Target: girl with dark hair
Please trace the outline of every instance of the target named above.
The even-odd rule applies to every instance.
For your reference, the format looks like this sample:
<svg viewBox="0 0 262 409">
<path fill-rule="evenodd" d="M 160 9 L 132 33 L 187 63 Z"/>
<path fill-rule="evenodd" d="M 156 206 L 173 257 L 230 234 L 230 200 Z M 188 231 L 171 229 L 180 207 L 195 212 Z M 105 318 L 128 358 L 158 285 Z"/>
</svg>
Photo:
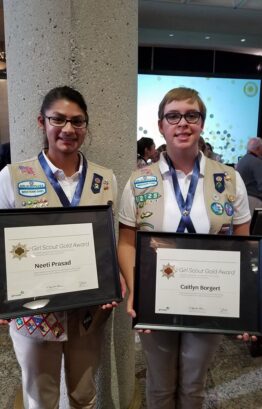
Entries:
<svg viewBox="0 0 262 409">
<path fill-rule="evenodd" d="M 137 167 L 140 168 L 148 165 L 148 161 L 150 160 L 155 163 L 155 159 L 157 155 L 157 153 L 153 139 L 148 137 L 142 137 L 137 143 Z"/>
<path fill-rule="evenodd" d="M 36 158 L 6 166 L 0 173 L 0 208 L 30 208 L 41 207 L 65 207 L 114 203 L 116 199 L 116 181 L 112 171 L 88 161 L 79 150 L 87 135 L 89 118 L 85 101 L 79 92 L 67 86 L 63 86 L 51 90 L 44 98 L 38 119 L 38 125 L 43 131 L 48 145 Z M 93 307 L 56 313 L 40 314 L 30 317 L 21 317 L 10 321 L 10 332 L 17 359 L 21 367 L 25 409 L 58 409 L 60 394 L 60 379 L 62 356 L 64 356 L 65 376 L 70 408 L 96 408 L 96 394 L 94 377 L 99 364 L 104 325 L 111 309 L 117 303 L 113 302 L 102 307 Z M 26 180 L 32 188 L 40 182 L 45 187 L 39 197 L 36 189 L 35 197 L 26 198 L 18 185 Z M 8 321 L 0 320 L 1 325 Z"/>
</svg>

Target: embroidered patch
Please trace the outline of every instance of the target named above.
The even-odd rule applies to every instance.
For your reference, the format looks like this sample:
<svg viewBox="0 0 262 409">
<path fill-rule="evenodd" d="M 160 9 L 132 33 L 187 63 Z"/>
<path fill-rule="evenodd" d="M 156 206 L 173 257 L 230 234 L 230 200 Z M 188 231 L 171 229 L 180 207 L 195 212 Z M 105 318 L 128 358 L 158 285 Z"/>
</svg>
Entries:
<svg viewBox="0 0 262 409">
<path fill-rule="evenodd" d="M 232 216 L 234 213 L 234 209 L 232 205 L 233 204 L 231 204 L 227 202 L 225 202 L 224 207 L 225 211 L 228 216 Z"/>
<path fill-rule="evenodd" d="M 24 326 L 24 322 L 22 318 L 18 317 L 20 318 L 16 318 L 15 323 L 16 321 L 16 327 L 18 330 L 22 327 Z"/>
<path fill-rule="evenodd" d="M 217 190 L 220 194 L 221 193 L 225 190 L 225 179 L 224 181 L 225 176 L 224 173 L 218 173 L 213 175 L 216 192 Z"/>
<path fill-rule="evenodd" d="M 141 176 L 134 181 L 134 184 L 137 189 L 142 189 L 155 186 L 158 185 L 158 181 L 156 176 L 150 175 L 143 175 L 145 176 Z"/>
<path fill-rule="evenodd" d="M 36 180 L 25 180 L 27 181 L 23 181 L 19 182 L 17 186 L 19 195 L 26 197 L 32 197 L 30 198 L 41 196 L 47 192 L 46 185 L 46 183 L 42 181 Z"/>
<path fill-rule="evenodd" d="M 46 321 L 51 328 L 55 323 L 57 320 L 56 316 L 52 313 L 48 314 L 48 315 L 46 319 Z"/>
<path fill-rule="evenodd" d="M 32 167 L 26 166 L 19 166 L 19 170 L 24 174 L 35 175 L 35 172 Z"/>
<path fill-rule="evenodd" d="M 96 194 L 100 192 L 102 185 L 103 178 L 102 176 L 95 173 L 93 175 L 92 185 L 91 183 L 91 189 L 94 194 Z"/>
<path fill-rule="evenodd" d="M 59 338 L 64 332 L 64 330 L 62 326 L 57 323 L 56 322 L 55 327 L 54 325 L 51 329 L 56 338 Z"/>
<path fill-rule="evenodd" d="M 38 326 L 43 322 L 43 318 L 44 319 L 42 315 L 36 315 L 32 317 L 32 318 L 37 326 Z"/>
<path fill-rule="evenodd" d="M 30 334 L 30 335 L 35 331 L 37 327 L 32 318 L 32 316 L 25 324 L 25 325 L 27 329 Z"/>
<path fill-rule="evenodd" d="M 211 205 L 211 209 L 213 212 L 214 213 L 217 215 L 222 215 L 224 211 L 223 205 L 222 204 L 217 202 L 213 202 Z"/>
<path fill-rule="evenodd" d="M 39 325 L 38 329 L 41 333 L 44 338 L 50 330 L 50 328 L 45 321 L 41 321 L 43 322 Z"/>
<path fill-rule="evenodd" d="M 135 196 L 136 203 L 143 203 L 149 201 L 153 201 L 158 199 L 162 196 L 157 192 L 151 192 L 153 193 L 148 193 L 141 195 L 139 195 Z"/>
</svg>

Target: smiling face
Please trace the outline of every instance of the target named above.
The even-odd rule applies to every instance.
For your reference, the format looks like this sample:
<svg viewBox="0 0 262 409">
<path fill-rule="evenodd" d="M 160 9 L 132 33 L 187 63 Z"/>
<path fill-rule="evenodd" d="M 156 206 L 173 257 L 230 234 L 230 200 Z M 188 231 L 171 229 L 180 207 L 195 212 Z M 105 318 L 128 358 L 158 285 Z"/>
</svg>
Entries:
<svg viewBox="0 0 262 409">
<path fill-rule="evenodd" d="M 39 114 L 38 121 L 39 126 L 45 130 L 46 135 L 48 142 L 48 153 L 51 157 L 55 157 L 63 155 L 69 155 L 77 153 L 84 141 L 87 132 L 87 128 L 79 129 L 74 128 L 70 122 L 67 122 L 64 127 L 57 127 L 50 124 L 47 117 L 54 117 L 58 119 L 77 120 L 85 120 L 85 114 L 77 103 L 64 99 L 57 99 L 45 112 L 45 117 Z"/>
<path fill-rule="evenodd" d="M 158 122 L 160 132 L 164 137 L 166 141 L 167 147 L 167 152 L 170 156 L 179 155 L 184 154 L 182 153 L 192 154 L 192 156 L 196 156 L 198 152 L 198 144 L 201 133 L 203 129 L 203 121 L 200 117 L 196 124 L 191 124 L 186 121 L 184 117 L 182 117 L 179 123 L 173 125 L 169 124 L 165 117 Z M 200 112 L 199 102 L 195 101 L 193 102 L 189 100 L 182 100 L 180 101 L 174 100 L 171 102 L 166 104 L 164 108 L 164 114 L 177 112 L 175 113 L 185 114 L 190 111 L 195 111 Z"/>
</svg>

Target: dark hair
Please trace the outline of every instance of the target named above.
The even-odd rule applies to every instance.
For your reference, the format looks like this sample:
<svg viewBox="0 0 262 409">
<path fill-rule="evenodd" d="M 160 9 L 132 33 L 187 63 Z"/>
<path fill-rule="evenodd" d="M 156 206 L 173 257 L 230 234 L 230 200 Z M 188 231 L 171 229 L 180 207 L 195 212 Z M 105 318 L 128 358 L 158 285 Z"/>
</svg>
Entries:
<svg viewBox="0 0 262 409">
<path fill-rule="evenodd" d="M 213 148 L 211 144 L 209 142 L 205 142 L 207 148 L 208 147 L 209 148 L 211 152 L 213 152 Z"/>
<path fill-rule="evenodd" d="M 47 110 L 51 107 L 54 102 L 61 99 L 65 99 L 72 102 L 76 103 L 81 109 L 84 113 L 88 124 L 89 119 L 87 111 L 87 106 L 85 101 L 82 95 L 76 90 L 70 87 L 66 86 L 60 86 L 62 87 L 57 87 L 50 90 L 44 97 L 40 111 L 40 113 L 44 116 Z"/>
<path fill-rule="evenodd" d="M 154 144 L 154 140 L 152 138 L 146 137 L 142 137 L 141 139 L 137 141 L 137 153 L 143 157 L 145 152 L 146 147 L 148 149 L 150 149 Z"/>
</svg>

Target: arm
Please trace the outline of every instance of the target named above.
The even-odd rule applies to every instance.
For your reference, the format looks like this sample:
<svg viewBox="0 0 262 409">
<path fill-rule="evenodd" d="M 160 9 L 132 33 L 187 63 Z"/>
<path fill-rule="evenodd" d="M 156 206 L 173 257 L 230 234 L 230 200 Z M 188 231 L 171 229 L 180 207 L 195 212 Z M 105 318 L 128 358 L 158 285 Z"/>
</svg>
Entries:
<svg viewBox="0 0 262 409">
<path fill-rule="evenodd" d="M 129 315 L 134 318 L 136 314 L 133 308 L 134 277 L 135 252 L 136 228 L 125 225 L 120 223 L 119 233 L 118 256 L 119 261 L 120 269 L 125 279 L 129 291 L 129 295 L 127 303 L 127 311 Z"/>
<path fill-rule="evenodd" d="M 248 222 L 245 223 L 237 225 L 234 225 L 233 228 L 233 235 L 249 235 L 249 233 L 250 223 Z"/>
</svg>

